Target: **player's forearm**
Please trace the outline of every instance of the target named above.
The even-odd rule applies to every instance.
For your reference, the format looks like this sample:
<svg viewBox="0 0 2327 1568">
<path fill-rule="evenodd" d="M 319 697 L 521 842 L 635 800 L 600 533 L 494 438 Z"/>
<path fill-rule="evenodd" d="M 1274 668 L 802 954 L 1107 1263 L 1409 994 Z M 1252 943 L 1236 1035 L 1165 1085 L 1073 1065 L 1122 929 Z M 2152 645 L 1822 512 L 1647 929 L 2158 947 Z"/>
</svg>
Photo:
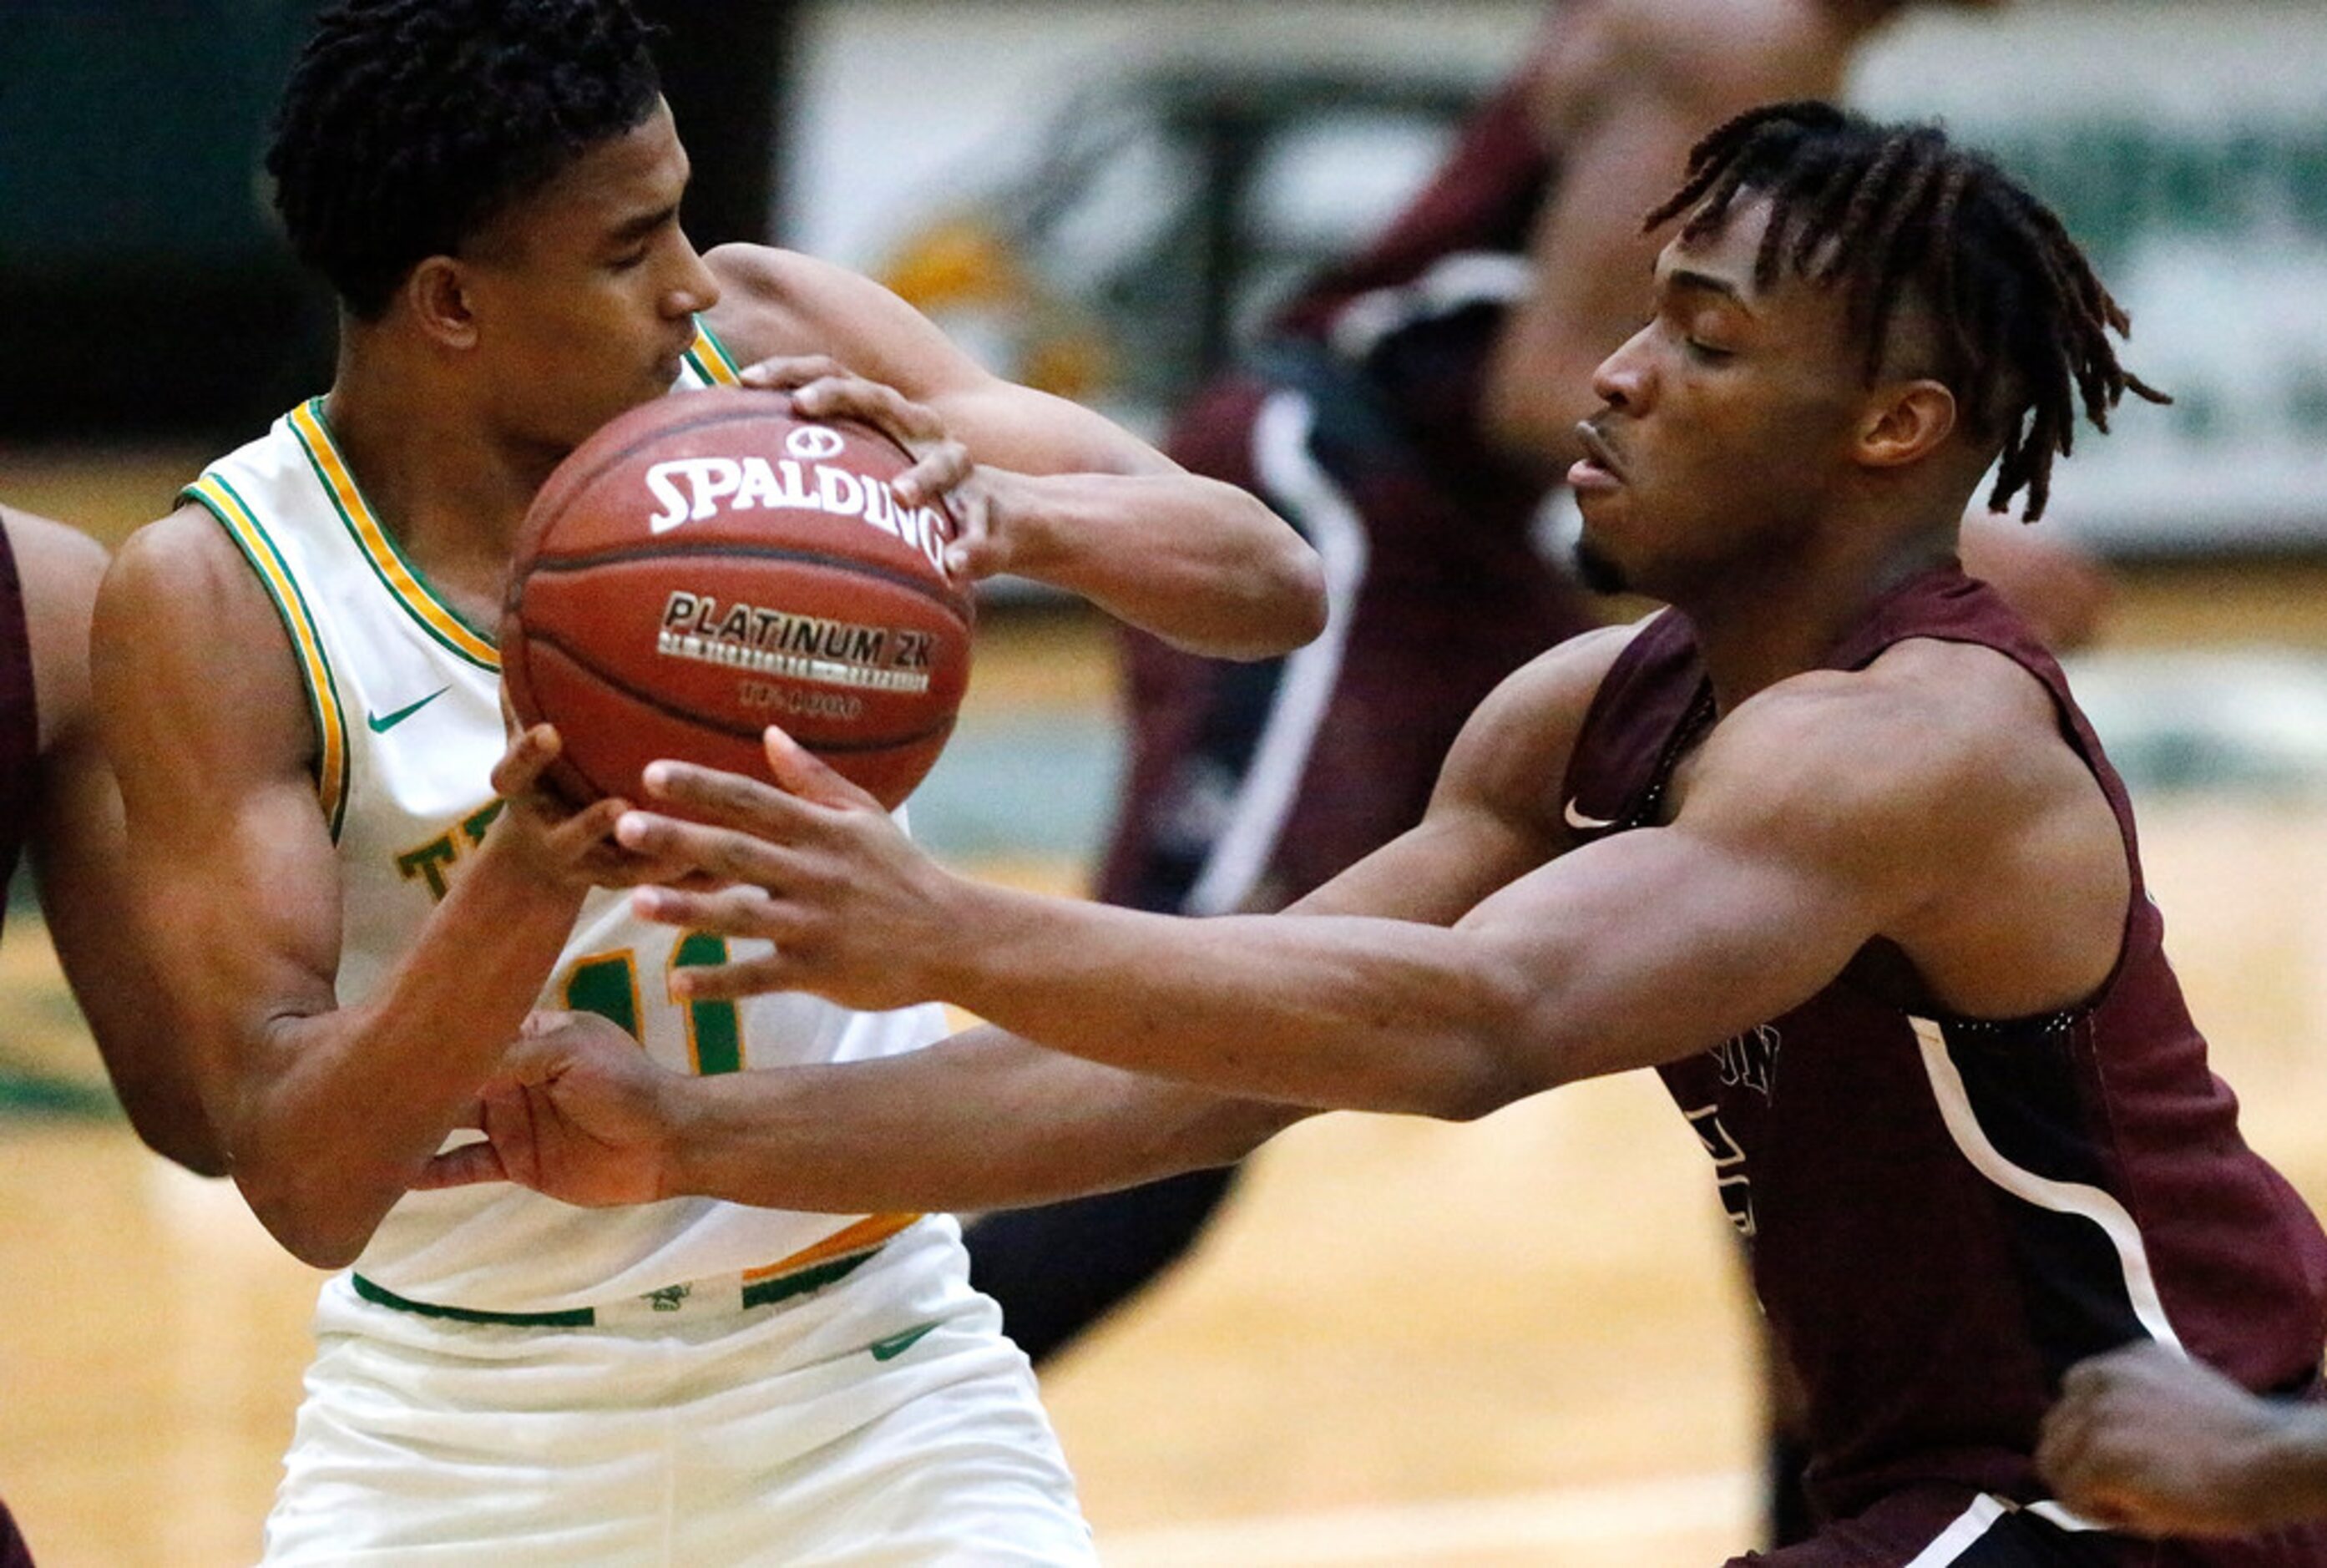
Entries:
<svg viewBox="0 0 2327 1568">
<path fill-rule="evenodd" d="M 1239 489 L 1202 476 L 1173 471 L 1145 474 L 993 475 L 995 505 L 1011 511 L 1012 571 L 1071 592 L 1123 621 L 1191 651 L 1228 659 L 1279 656 L 1311 640 L 1323 627 L 1326 605 L 1322 569 L 1313 550 L 1259 500 Z"/>
<path fill-rule="evenodd" d="M 2260 1526 L 2288 1524 L 2327 1516 L 2327 1408 L 2313 1405 L 2289 1405 L 2284 1421 L 2252 1470 L 2243 1490 L 2254 1523 Z"/>
<path fill-rule="evenodd" d="M 668 1080 L 665 1098 L 673 1194 L 712 1197 L 756 1206 L 828 1212 L 979 1209 L 1046 1202 L 1233 1162 L 1307 1111 L 1300 1107 L 1229 1098 L 1043 1050 L 996 1031 L 984 1029 L 921 1051 L 883 1060 Z"/>
<path fill-rule="evenodd" d="M 1051 1050 L 1219 1091 L 1302 1105 L 1466 1117 L 1484 1114 L 1523 1092 L 1509 1047 L 1533 1000 L 1523 975 L 1471 936 L 1405 921 L 1318 915 L 1176 919 L 961 882 L 963 902 L 949 924 L 963 936 L 931 948 L 932 993 Z"/>
<path fill-rule="evenodd" d="M 555 891 L 488 848 L 450 891 L 424 933 L 370 996 L 359 1005 L 272 1021 L 261 1056 L 276 1069 L 242 1086 L 231 1118 L 232 1171 L 256 1214 L 291 1252 L 322 1267 L 351 1261 L 453 1126 L 463 1118 L 537 998 L 579 911 L 580 893 Z"/>
</svg>

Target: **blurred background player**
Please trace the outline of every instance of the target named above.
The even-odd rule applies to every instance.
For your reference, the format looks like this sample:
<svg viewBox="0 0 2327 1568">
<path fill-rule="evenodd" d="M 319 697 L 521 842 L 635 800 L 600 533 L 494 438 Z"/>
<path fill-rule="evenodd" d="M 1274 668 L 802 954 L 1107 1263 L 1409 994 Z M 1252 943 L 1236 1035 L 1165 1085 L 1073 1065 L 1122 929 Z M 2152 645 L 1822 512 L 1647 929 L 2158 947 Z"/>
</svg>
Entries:
<svg viewBox="0 0 2327 1568">
<path fill-rule="evenodd" d="M 0 507 L 0 882 L 27 855 L 42 913 L 71 991 L 133 1126 L 149 1148 L 202 1175 L 223 1174 L 224 1162 L 148 957 L 129 882 L 119 791 L 102 750 L 90 685 L 89 642 L 92 606 L 107 561 L 104 548 L 76 528 L 19 510 Z"/>
<path fill-rule="evenodd" d="M 1547 499 L 1576 452 L 1573 427 L 1593 406 L 1591 370 L 1639 322 L 1656 247 L 1640 222 L 1702 134 L 1756 103 L 1838 97 L 1855 50 L 1905 8 L 1908 0 L 1567 0 L 1548 9 L 1522 67 L 1476 112 L 1442 166 L 1371 247 L 1310 283 L 1238 364 L 1192 397 L 1166 444 L 1182 464 L 1250 489 L 1301 529 L 1324 559 L 1332 612 L 1325 635 L 1285 658 L 1232 666 L 1195 657 L 1135 632 L 1123 637 L 1130 733 L 1121 808 L 1095 890 L 1105 901 L 1148 910 L 1203 914 L 1274 910 L 1306 893 L 1417 821 L 1454 733 L 1488 691 L 1537 652 L 1601 622 L 1602 611 L 1555 564 L 1537 528 Z M 1237 1176 L 1233 1166 L 1041 1209 L 986 1215 L 967 1229 L 975 1283 L 1003 1303 L 1007 1330 L 1040 1365 L 1181 1257 L 1221 1203 Z M 1967 518 L 1964 553 L 2056 648 L 2090 635 L 2107 594 L 2101 573 L 2067 546 L 2026 539 L 2016 521 Z M 1780 1538 L 1799 1528 L 1798 1507 L 1778 1504 Z"/>
<path fill-rule="evenodd" d="M 139 937 L 137 909 L 128 891 L 119 795 L 99 744 L 90 691 L 88 649 L 91 607 L 107 560 L 101 546 L 74 528 L 20 511 L 0 507 L 0 885 L 11 877 L 21 854 L 28 854 L 42 912 L 69 983 L 134 1128 L 151 1148 L 201 1174 L 218 1175 L 224 1168 Z M 0 1502 L 0 1566 L 29 1565 L 30 1554 L 4 1501 Z"/>
<path fill-rule="evenodd" d="M 771 376 L 810 415 L 857 411 L 914 443 L 922 458 L 896 487 L 915 501 L 944 490 L 984 519 L 953 546 L 968 577 L 1008 567 L 1214 654 L 1279 652 L 1313 632 L 1322 609 L 1308 549 L 1249 495 L 1183 472 L 1098 415 L 988 377 L 895 297 L 844 269 L 757 246 L 696 254 L 677 217 L 689 173 L 639 19 L 622 0 L 356 0 L 326 12 L 291 72 L 268 163 L 289 237 L 343 304 L 333 385 L 205 471 L 178 510 L 127 542 L 99 593 L 94 654 L 98 695 L 165 977 L 242 1195 L 289 1252 L 334 1274 L 316 1308 L 317 1350 L 266 1535 L 268 1562 L 660 1562 L 1088 1561 L 1089 1535 L 1023 1361 L 972 1291 L 952 1220 L 904 1213 L 825 1218 L 706 1203 L 581 1220 L 562 1205 L 407 1195 L 531 1008 L 594 1008 L 675 1066 L 713 1073 L 912 1050 L 943 1031 L 930 1010 L 861 1014 L 802 997 L 692 1007 L 670 991 L 672 973 L 726 949 L 650 929 L 603 888 L 651 872 L 604 842 L 618 802 L 572 811 L 534 788 L 556 744 L 547 729 L 504 736 L 492 638 L 514 537 L 531 496 L 561 457 L 611 416 L 683 386 L 736 379 L 736 362 L 788 354 Z"/>
</svg>

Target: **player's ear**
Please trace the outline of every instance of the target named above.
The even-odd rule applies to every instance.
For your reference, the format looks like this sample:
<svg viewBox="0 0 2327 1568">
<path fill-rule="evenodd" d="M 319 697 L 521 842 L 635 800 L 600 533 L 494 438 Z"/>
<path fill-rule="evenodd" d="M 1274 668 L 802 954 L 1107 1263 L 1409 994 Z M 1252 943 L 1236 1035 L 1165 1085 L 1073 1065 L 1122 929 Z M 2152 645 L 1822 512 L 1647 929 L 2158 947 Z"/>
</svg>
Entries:
<svg viewBox="0 0 2327 1568">
<path fill-rule="evenodd" d="M 1957 429 L 1958 407 L 1953 393 L 1943 384 L 1931 378 L 1883 383 L 1870 397 L 1853 446 L 1854 456 L 1862 466 L 1886 469 L 1902 467 L 1926 457 L 1945 443 Z"/>
<path fill-rule="evenodd" d="M 422 331 L 445 347 L 463 350 L 475 346 L 478 327 L 471 305 L 463 266 L 456 257 L 438 254 L 421 260 L 407 276 L 402 293 Z"/>
</svg>

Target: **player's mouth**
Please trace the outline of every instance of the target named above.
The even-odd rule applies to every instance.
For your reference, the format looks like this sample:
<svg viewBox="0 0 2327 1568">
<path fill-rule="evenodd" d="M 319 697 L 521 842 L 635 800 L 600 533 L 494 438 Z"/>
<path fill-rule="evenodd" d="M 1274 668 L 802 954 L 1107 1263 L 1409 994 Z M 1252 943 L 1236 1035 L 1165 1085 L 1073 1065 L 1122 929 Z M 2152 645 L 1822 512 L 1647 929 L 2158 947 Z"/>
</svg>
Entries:
<svg viewBox="0 0 2327 1568">
<path fill-rule="evenodd" d="M 1586 454 L 1572 465 L 1566 476 L 1571 490 L 1579 493 L 1612 490 L 1625 482 L 1624 468 L 1606 437 L 1591 420 L 1579 422 L 1575 433 Z"/>
</svg>

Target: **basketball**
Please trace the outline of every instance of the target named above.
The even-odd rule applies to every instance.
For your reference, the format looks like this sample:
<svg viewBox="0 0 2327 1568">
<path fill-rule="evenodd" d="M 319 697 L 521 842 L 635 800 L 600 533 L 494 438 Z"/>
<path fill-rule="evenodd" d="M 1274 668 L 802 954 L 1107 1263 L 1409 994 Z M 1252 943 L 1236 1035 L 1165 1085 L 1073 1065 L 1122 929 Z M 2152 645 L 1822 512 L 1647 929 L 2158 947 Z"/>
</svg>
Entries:
<svg viewBox="0 0 2327 1568">
<path fill-rule="evenodd" d="M 943 750 L 967 681 L 974 602 L 943 564 L 958 525 L 943 507 L 901 505 L 889 483 L 913 461 L 888 434 L 853 419 L 808 420 L 780 394 L 720 388 L 665 397 L 615 418 L 567 455 L 537 492 L 521 528 L 500 630 L 503 686 L 520 723 L 552 723 L 564 742 L 549 782 L 576 805 L 612 794 L 640 801 L 640 771 L 655 758 L 674 758 L 768 780 L 762 733 L 773 723 L 892 809 L 919 784 Z"/>
</svg>

